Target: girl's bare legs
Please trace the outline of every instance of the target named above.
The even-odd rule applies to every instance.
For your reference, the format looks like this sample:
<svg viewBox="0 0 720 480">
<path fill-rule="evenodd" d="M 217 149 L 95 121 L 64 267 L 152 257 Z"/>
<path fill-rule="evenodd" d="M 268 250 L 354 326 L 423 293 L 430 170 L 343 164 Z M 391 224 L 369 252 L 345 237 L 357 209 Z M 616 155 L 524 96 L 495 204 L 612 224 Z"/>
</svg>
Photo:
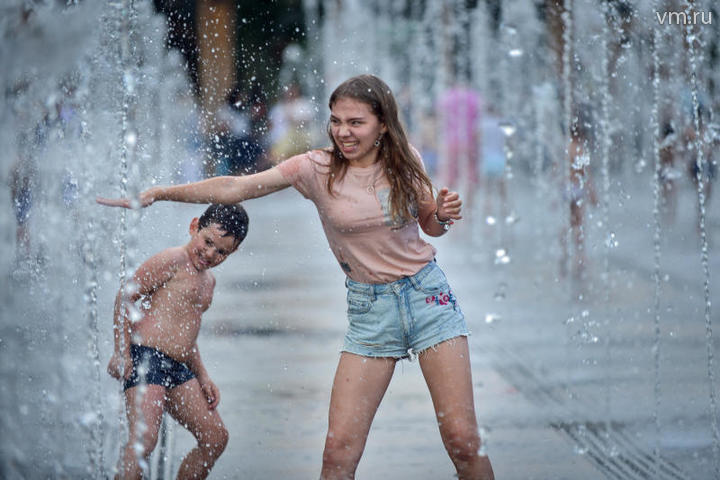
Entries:
<svg viewBox="0 0 720 480">
<path fill-rule="evenodd" d="M 329 411 L 329 424 L 323 456 L 323 462 L 321 476 L 321 480 L 353 479 L 357 466 L 362 455 L 370 427 L 378 407 L 386 391 L 394 371 L 396 360 L 392 358 L 370 358 L 344 352 L 341 355 L 333 385 Z"/>
<path fill-rule="evenodd" d="M 481 443 L 479 436 L 474 406 L 468 344 L 466 337 L 456 337 L 424 351 L 419 357 L 420 364 L 433 401 L 442 440 L 457 471 L 459 480 L 493 480 L 494 476 L 489 458 L 478 454 Z"/>
<path fill-rule="evenodd" d="M 139 393 L 140 386 L 132 387 L 125 391 L 126 407 L 129 426 L 129 439 L 123 450 L 117 478 L 122 479 L 142 479 L 143 473 L 139 460 L 143 459 L 146 463 L 156 444 L 165 401 L 165 387 L 151 384 L 146 386 L 144 394 Z"/>
<path fill-rule="evenodd" d="M 177 421 L 191 432 L 197 441 L 197 446 L 186 455 L 178 471 L 177 479 L 203 479 L 207 477 L 214 464 L 224 450 L 229 440 L 229 435 L 217 411 L 211 409 L 197 379 L 193 379 L 167 392 L 168 404 L 168 411 Z"/>
</svg>

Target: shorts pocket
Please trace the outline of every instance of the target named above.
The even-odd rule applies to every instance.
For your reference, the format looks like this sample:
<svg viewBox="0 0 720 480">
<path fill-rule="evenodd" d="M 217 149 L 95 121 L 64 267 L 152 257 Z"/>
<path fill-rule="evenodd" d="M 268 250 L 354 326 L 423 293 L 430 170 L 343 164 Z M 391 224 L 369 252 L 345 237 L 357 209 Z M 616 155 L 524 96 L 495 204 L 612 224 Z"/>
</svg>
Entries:
<svg viewBox="0 0 720 480">
<path fill-rule="evenodd" d="M 347 311 L 348 315 L 361 315 L 369 312 L 372 305 L 372 299 L 367 294 L 350 290 L 348 290 L 347 299 L 348 310 Z"/>
<path fill-rule="evenodd" d="M 439 267 L 435 266 L 432 270 L 419 281 L 419 289 L 427 294 L 438 294 L 442 292 L 447 292 L 449 289 L 448 281 L 444 273 Z"/>
</svg>

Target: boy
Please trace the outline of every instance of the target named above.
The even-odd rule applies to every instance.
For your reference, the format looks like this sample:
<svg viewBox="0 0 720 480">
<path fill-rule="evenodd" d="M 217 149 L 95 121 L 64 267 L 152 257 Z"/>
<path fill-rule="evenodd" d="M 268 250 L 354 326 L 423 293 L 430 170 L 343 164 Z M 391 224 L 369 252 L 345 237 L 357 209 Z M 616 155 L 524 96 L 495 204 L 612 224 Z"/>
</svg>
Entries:
<svg viewBox="0 0 720 480">
<path fill-rule="evenodd" d="M 131 282 L 117 293 L 114 312 L 114 328 L 115 350 L 107 368 L 110 375 L 123 380 L 129 428 L 129 439 L 121 455 L 118 479 L 142 479 L 143 468 L 156 444 L 163 411 L 167 411 L 196 437 L 197 445 L 183 460 L 177 478 L 205 478 L 227 445 L 228 433 L 216 409 L 220 399 L 219 390 L 210 379 L 201 359 L 196 341 L 200 327 L 202 314 L 210 305 L 216 280 L 208 269 L 220 264 L 238 248 L 248 232 L 248 216 L 241 205 L 211 205 L 200 218 L 194 218 L 189 225 L 190 240 L 186 245 L 166 249 L 147 260 L 136 271 Z M 139 309 L 134 304 L 142 299 Z"/>
</svg>

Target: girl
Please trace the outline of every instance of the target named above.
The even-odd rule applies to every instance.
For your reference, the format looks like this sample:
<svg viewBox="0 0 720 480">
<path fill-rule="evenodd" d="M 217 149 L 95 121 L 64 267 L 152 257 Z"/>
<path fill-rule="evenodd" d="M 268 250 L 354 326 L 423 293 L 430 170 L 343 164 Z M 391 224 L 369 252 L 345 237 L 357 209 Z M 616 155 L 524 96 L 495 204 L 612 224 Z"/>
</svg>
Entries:
<svg viewBox="0 0 720 480">
<path fill-rule="evenodd" d="M 479 455 L 480 443 L 474 407 L 466 322 L 443 273 L 434 260 L 436 250 L 419 237 L 418 224 L 430 237 L 445 234 L 455 220 L 462 219 L 460 196 L 444 187 L 433 200 L 431 182 L 417 153 L 409 144 L 399 120 L 396 102 L 388 86 L 376 76 L 362 75 L 348 79 L 333 92 L 329 100 L 330 116 L 328 131 L 332 147 L 309 152 L 291 158 L 264 172 L 242 177 L 217 177 L 194 183 L 169 187 L 154 187 L 139 194 L 140 205 L 147 206 L 158 200 L 187 202 L 231 204 L 267 195 L 292 185 L 315 204 L 332 251 L 347 276 L 348 329 L 333 384 L 321 479 L 352 479 L 364 449 L 371 423 L 394 371 L 396 360 L 417 355 L 435 408 L 441 436 L 460 479 L 493 479 L 493 471 L 488 457 Z M 101 204 L 130 208 L 129 199 L 98 199 Z"/>
</svg>

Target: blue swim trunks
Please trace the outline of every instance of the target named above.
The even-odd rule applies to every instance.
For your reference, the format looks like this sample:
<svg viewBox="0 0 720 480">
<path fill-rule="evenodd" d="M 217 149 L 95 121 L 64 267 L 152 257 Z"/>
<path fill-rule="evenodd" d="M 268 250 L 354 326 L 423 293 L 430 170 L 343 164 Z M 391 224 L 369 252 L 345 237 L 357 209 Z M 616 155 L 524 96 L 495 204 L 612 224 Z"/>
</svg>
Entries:
<svg viewBox="0 0 720 480">
<path fill-rule="evenodd" d="M 140 345 L 130 345 L 130 351 L 133 364 L 132 372 L 130 378 L 125 381 L 124 386 L 124 390 L 134 387 L 141 384 L 150 384 L 161 385 L 169 389 L 174 388 L 194 378 L 195 374 L 183 363 L 177 361 L 165 354 L 154 348 Z"/>
<path fill-rule="evenodd" d="M 342 351 L 372 357 L 406 358 L 452 338 L 469 335 L 464 316 L 442 270 L 432 261 L 414 275 L 387 284 L 366 284 L 347 279 L 348 328 Z"/>
</svg>

